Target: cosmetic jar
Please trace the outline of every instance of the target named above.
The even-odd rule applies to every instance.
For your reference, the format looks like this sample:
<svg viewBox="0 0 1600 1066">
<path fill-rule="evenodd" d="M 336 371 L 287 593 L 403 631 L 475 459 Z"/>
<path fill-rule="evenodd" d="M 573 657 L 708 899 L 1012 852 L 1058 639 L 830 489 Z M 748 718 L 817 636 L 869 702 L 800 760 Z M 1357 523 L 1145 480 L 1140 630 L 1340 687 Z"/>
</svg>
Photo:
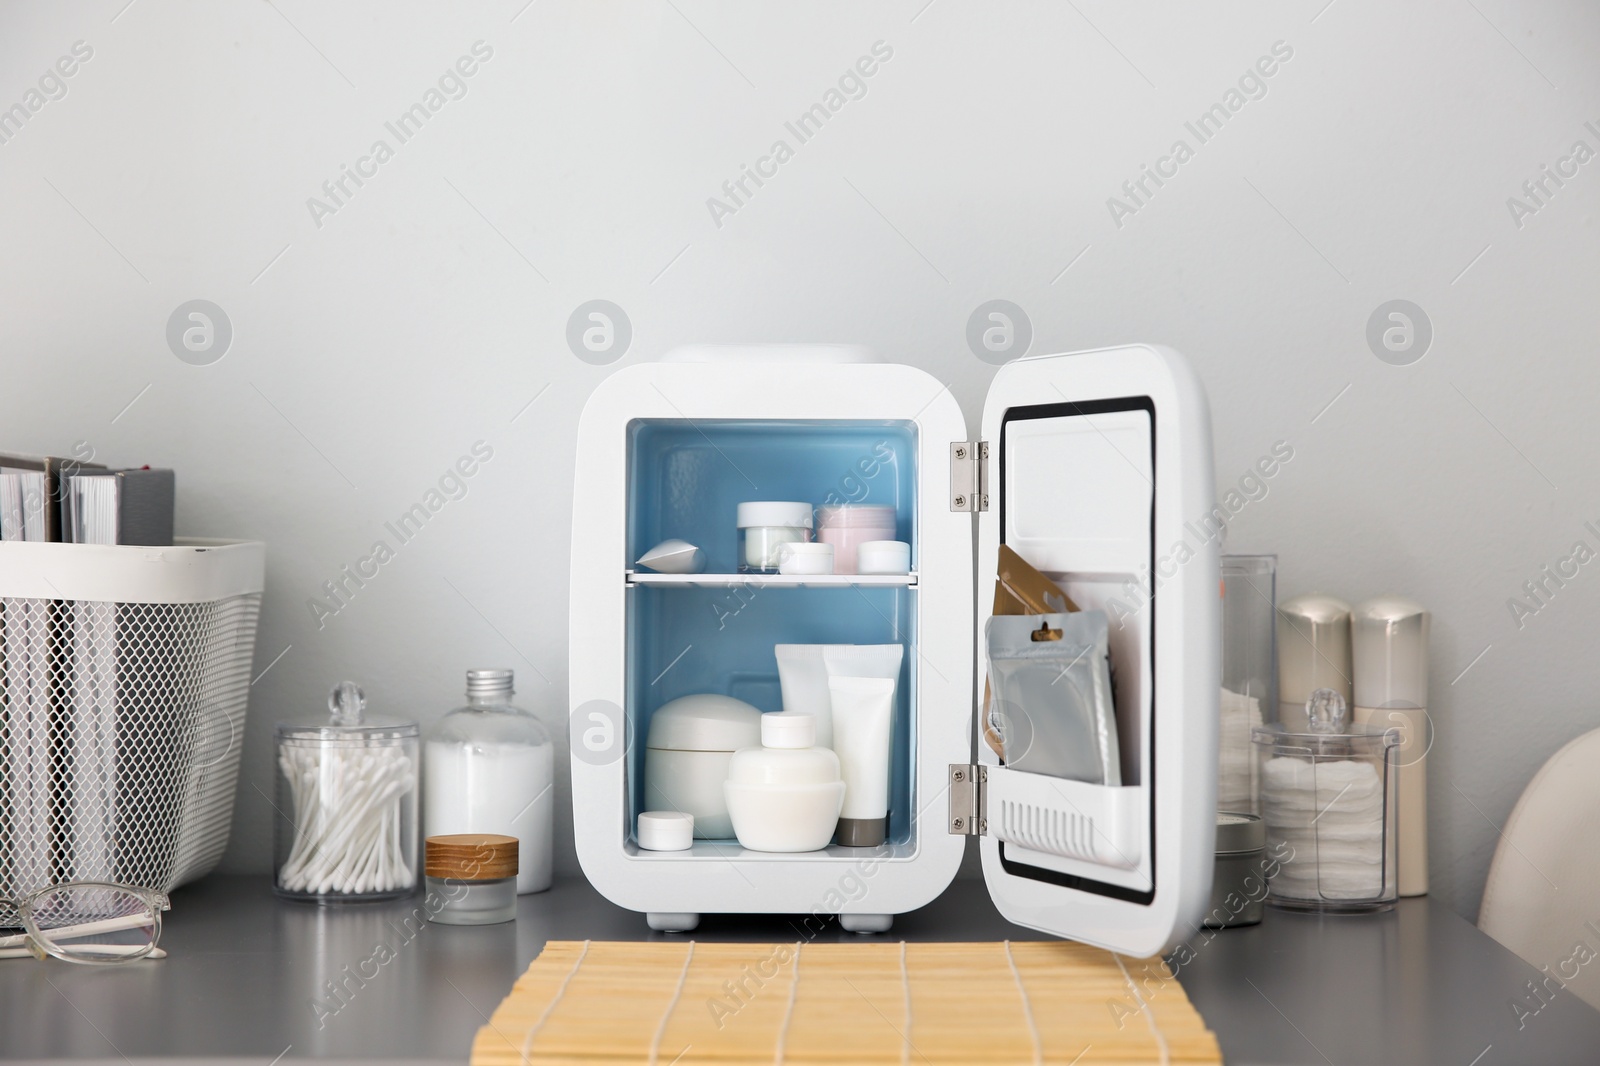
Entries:
<svg viewBox="0 0 1600 1066">
<path fill-rule="evenodd" d="M 1266 857 L 1266 828 L 1261 818 L 1247 813 L 1217 812 L 1216 819 L 1215 863 L 1210 899 L 1201 924 L 1208 928 L 1222 928 L 1258 924 L 1262 919 L 1268 888 L 1269 864 Z"/>
<path fill-rule="evenodd" d="M 835 545 L 835 574 L 857 574 L 857 555 L 859 546 L 865 542 L 894 540 L 897 534 L 895 506 L 844 504 L 819 507 L 817 511 L 817 540 Z"/>
<path fill-rule="evenodd" d="M 835 548 L 832 544 L 812 542 L 793 542 L 779 545 L 777 549 L 779 573 L 787 575 L 830 575 L 834 573 Z"/>
<path fill-rule="evenodd" d="M 846 787 L 840 773 L 840 760 L 833 750 L 815 747 L 815 720 L 809 713 L 779 712 L 761 715 L 761 746 L 737 751 L 730 763 L 725 787 L 728 809 L 740 846 L 753 851 L 793 853 L 820 850 L 829 844 L 837 825 Z"/>
<path fill-rule="evenodd" d="M 761 711 L 744 701 L 713 693 L 686 695 L 662 705 L 651 716 L 646 737 L 643 798 L 637 809 L 644 811 L 680 811 L 693 816 L 693 836 L 703 839 L 727 839 L 734 836 L 723 787 L 734 752 L 761 744 Z"/>
<path fill-rule="evenodd" d="M 907 574 L 910 570 L 910 544 L 902 541 L 883 540 L 879 541 L 865 541 L 857 546 L 857 573 L 862 575 L 877 574 Z"/>
<path fill-rule="evenodd" d="M 468 833 L 431 836 L 425 842 L 426 909 L 429 920 L 440 924 L 463 925 L 487 925 L 513 921 L 516 915 L 518 856 L 518 838 L 504 835 Z"/>
<path fill-rule="evenodd" d="M 647 811 L 640 814 L 637 821 L 636 834 L 638 845 L 642 850 L 663 852 L 684 851 L 691 849 L 694 833 L 694 818 L 690 814 L 674 811 Z"/>
<path fill-rule="evenodd" d="M 748 501 L 737 504 L 737 511 L 739 571 L 776 572 L 779 566 L 779 547 L 784 544 L 810 542 L 812 533 L 812 506 L 807 502 Z"/>
</svg>

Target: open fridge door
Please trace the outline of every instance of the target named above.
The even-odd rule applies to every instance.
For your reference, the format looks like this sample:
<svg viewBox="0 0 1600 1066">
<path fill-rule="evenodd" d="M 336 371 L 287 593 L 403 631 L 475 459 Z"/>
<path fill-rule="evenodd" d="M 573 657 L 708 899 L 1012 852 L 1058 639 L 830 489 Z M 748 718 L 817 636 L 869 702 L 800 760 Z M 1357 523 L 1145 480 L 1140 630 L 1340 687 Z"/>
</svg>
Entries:
<svg viewBox="0 0 1600 1066">
<path fill-rule="evenodd" d="M 1196 928 L 1209 892 L 1213 857 L 1220 657 L 1219 551 L 1208 406 L 1202 387 L 1179 353 L 1156 346 L 1129 346 L 1020 360 L 1001 368 L 986 399 L 980 441 L 988 444 L 991 505 L 979 514 L 977 664 L 979 713 L 999 735 L 994 746 L 980 739 L 974 803 L 985 879 L 1001 914 L 1020 925 L 1138 956 L 1162 952 Z M 1063 656 L 1059 685 L 1035 683 L 1030 690 L 989 677 L 988 632 L 999 549 L 1003 543 L 1058 584 L 1078 609 L 1103 612 L 1115 709 L 1115 739 L 1101 772 L 1066 775 L 1027 769 L 1051 764 L 1049 746 L 1072 734 L 1058 719 L 1082 713 L 1082 700 L 1065 692 L 1082 674 L 1070 655 Z"/>
</svg>

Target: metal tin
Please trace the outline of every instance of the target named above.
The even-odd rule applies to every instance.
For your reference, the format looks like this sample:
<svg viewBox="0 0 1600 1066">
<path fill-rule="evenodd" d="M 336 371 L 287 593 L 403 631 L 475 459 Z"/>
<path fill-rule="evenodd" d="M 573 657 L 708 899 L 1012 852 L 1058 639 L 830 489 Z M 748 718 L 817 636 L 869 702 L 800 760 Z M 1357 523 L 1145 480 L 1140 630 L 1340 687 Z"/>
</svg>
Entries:
<svg viewBox="0 0 1600 1066">
<path fill-rule="evenodd" d="M 1249 813 L 1217 812 L 1215 865 L 1210 898 L 1202 925 L 1208 928 L 1223 928 L 1258 924 L 1262 919 L 1268 888 L 1268 863 L 1266 857 L 1266 826 L 1261 818 Z"/>
</svg>

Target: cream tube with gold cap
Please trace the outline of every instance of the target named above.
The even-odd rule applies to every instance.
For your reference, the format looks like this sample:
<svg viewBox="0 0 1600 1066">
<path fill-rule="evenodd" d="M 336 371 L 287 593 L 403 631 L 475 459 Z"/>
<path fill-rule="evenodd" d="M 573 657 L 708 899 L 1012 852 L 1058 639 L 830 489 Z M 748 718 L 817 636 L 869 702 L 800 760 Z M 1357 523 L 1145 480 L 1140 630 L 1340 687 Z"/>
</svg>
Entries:
<svg viewBox="0 0 1600 1066">
<path fill-rule="evenodd" d="M 1330 689 L 1342 695 L 1348 705 L 1353 701 L 1351 657 L 1351 609 L 1347 603 L 1332 596 L 1309 594 L 1290 599 L 1279 607 L 1277 640 L 1279 671 L 1278 686 L 1280 722 L 1291 732 L 1307 732 L 1306 702 L 1317 689 Z"/>
<path fill-rule="evenodd" d="M 1427 713 L 1429 614 L 1420 604 L 1398 595 L 1384 595 L 1359 604 L 1352 615 L 1354 703 L 1353 718 L 1357 724 L 1398 728 L 1402 739 L 1398 754 L 1398 891 L 1401 896 L 1425 895 L 1428 890 L 1426 757 L 1432 739 L 1431 722 Z"/>
</svg>

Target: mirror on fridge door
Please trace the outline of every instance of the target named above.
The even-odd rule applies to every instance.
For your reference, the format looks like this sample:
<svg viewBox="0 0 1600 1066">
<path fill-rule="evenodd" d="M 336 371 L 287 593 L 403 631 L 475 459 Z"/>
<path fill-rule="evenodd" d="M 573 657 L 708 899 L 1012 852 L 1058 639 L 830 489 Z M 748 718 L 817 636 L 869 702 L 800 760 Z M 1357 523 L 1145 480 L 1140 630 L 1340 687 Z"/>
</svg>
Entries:
<svg viewBox="0 0 1600 1066">
<path fill-rule="evenodd" d="M 1202 521 L 1212 509 L 1213 481 L 1209 418 L 1203 390 L 1180 355 L 1167 349 L 1133 346 L 1018 361 L 1001 367 L 986 402 L 982 433 L 990 448 L 992 505 L 979 519 L 978 746 L 987 822 L 981 845 L 984 876 L 1003 915 L 1019 924 L 1129 953 L 1154 954 L 1194 930 L 1209 889 L 1213 845 L 1218 683 L 1218 543 Z M 994 576 L 1006 566 L 1064 595 L 1066 611 L 1013 617 L 1015 599 L 995 614 Z"/>
</svg>

